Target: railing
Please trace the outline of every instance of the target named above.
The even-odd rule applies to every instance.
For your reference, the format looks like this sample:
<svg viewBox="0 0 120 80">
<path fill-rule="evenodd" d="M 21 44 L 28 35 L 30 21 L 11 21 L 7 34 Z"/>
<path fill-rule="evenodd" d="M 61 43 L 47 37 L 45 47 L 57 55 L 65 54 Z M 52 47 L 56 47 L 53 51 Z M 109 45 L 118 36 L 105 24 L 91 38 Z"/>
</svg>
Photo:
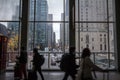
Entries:
<svg viewBox="0 0 120 80">
<path fill-rule="evenodd" d="M 91 54 L 91 58 L 94 63 L 100 67 L 104 68 L 115 69 L 115 62 L 114 53 L 110 53 L 104 52 L 105 53 L 101 52 L 95 52 Z M 45 59 L 45 63 L 43 64 L 42 69 L 51 70 L 59 70 L 59 63 L 56 61 L 59 61 L 61 58 L 62 54 L 64 54 L 64 52 L 38 52 L 42 55 L 44 55 Z M 15 63 L 16 57 L 18 54 L 18 52 L 8 52 L 7 57 L 7 70 L 13 70 Z M 33 54 L 32 52 L 28 52 L 28 69 L 30 69 L 31 61 L 33 58 Z M 80 57 L 81 53 L 76 53 L 76 57 L 78 57 L 76 60 L 76 62 L 79 66 L 80 62 Z"/>
</svg>

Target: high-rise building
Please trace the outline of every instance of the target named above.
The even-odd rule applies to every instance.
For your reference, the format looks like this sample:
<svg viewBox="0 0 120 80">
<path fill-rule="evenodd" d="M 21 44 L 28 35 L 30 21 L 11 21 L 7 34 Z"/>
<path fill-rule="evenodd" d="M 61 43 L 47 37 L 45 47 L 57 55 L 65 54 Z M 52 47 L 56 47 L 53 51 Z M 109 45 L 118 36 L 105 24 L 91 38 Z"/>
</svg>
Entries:
<svg viewBox="0 0 120 80">
<path fill-rule="evenodd" d="M 63 50 L 69 47 L 69 23 L 61 23 L 60 26 L 60 45 L 62 50 Z M 61 14 L 61 21 L 69 21 L 69 0 L 66 0 L 66 3 L 65 12 Z"/>
<path fill-rule="evenodd" d="M 60 46 L 63 51 L 64 49 L 64 24 L 62 23 L 60 25 Z M 63 20 L 64 14 L 63 12 L 61 15 L 61 19 L 63 22 L 64 18 Z"/>
<path fill-rule="evenodd" d="M 30 15 L 29 20 L 31 21 L 35 21 L 35 23 L 33 22 L 34 23 L 30 23 L 29 28 L 29 33 L 31 33 L 30 35 L 29 36 L 29 40 L 30 40 L 28 44 L 29 45 L 34 45 L 34 47 L 37 47 L 43 50 L 44 50 L 44 48 L 48 46 L 48 40 L 47 33 L 48 35 L 47 31 L 48 33 L 47 29 L 48 27 L 47 23 L 37 22 L 38 21 L 47 21 L 48 17 L 47 19 L 48 15 L 48 5 L 47 0 L 35 0 L 37 1 L 33 0 L 30 0 L 30 12 L 29 17 Z M 32 33 L 30 32 L 34 32 Z"/>
<path fill-rule="evenodd" d="M 10 30 L 11 34 L 10 36 L 13 37 L 17 35 L 18 35 L 19 27 L 19 22 L 9 22 L 8 25 L 8 29 Z M 18 21 L 19 15 L 19 6 L 16 6 L 15 14 L 12 16 L 12 20 L 14 20 Z"/>
<path fill-rule="evenodd" d="M 75 24 L 76 32 L 75 30 L 76 44 L 76 49 L 77 51 L 81 51 L 84 49 L 82 48 L 88 47 L 94 52 L 108 52 L 108 47 L 112 53 L 114 51 L 113 36 L 113 25 L 105 22 L 107 21 L 111 21 L 113 20 L 112 5 L 112 0 L 110 0 L 108 6 L 106 0 L 76 0 L 75 7 L 76 8 L 75 11 L 76 16 L 75 19 Z M 64 45 L 68 45 L 69 43 L 69 24 L 67 23 L 66 22 L 65 26 L 62 24 L 60 24 L 60 30 L 61 38 L 60 36 L 61 44 Z M 69 19 L 69 0 L 67 0 L 66 3 L 66 8 L 64 14 L 65 12 L 65 21 L 68 21 Z M 63 20 L 63 15 L 62 13 L 61 19 Z M 109 12 L 107 12 L 107 7 L 109 10 Z M 78 23 L 79 22 L 81 23 Z M 111 35 L 108 35 L 109 34 Z"/>
<path fill-rule="evenodd" d="M 53 33 L 53 38 L 52 36 L 53 40 L 52 38 L 53 42 L 52 43 L 54 49 L 56 46 L 56 35 L 54 31 Z"/>
<path fill-rule="evenodd" d="M 28 25 L 29 25 L 28 30 L 28 50 L 32 50 L 34 48 L 32 47 L 37 47 L 42 50 L 44 50 L 45 46 L 46 47 L 52 46 L 52 42 L 51 39 L 52 41 L 53 31 L 53 24 L 51 23 L 47 23 L 43 21 L 53 20 L 53 16 L 52 14 L 48 14 L 48 5 L 47 0 L 30 0 L 29 14 Z M 17 34 L 18 34 L 20 24 L 18 23 L 20 22 L 9 22 L 8 27 L 12 32 L 12 33 Z M 12 20 L 17 20 L 19 17 L 19 6 L 17 6 L 16 9 L 15 13 L 12 17 Z M 13 34 L 12 36 L 14 36 Z"/>
<path fill-rule="evenodd" d="M 53 38 L 53 23 L 48 23 L 48 24 L 47 28 L 48 26 L 47 31 L 48 35 L 47 33 L 48 39 L 48 46 L 51 51 L 53 48 L 53 43 L 52 45 L 53 40 L 52 36 Z M 53 21 L 53 14 L 48 14 L 48 21 Z"/>
<path fill-rule="evenodd" d="M 107 24 L 107 23 L 104 22 L 109 20 L 110 20 L 114 17 L 111 17 L 107 18 L 109 14 L 113 15 L 112 11 L 111 13 L 110 11 L 108 15 L 107 12 L 108 14 L 107 9 L 106 1 L 104 0 L 79 0 L 79 5 L 78 7 L 78 2 L 76 2 L 77 7 L 76 12 L 76 21 L 79 21 L 83 22 L 81 21 L 85 22 L 83 23 L 76 24 L 76 44 L 79 44 L 77 45 L 76 46 L 78 52 L 78 50 L 82 51 L 83 48 L 88 47 L 94 52 L 108 52 L 108 50 L 109 46 L 108 46 L 113 40 L 113 34 L 108 37 L 109 32 L 113 33 L 113 29 L 109 30 L 109 31 L 108 33 L 108 27 L 111 28 L 112 28 L 112 26 Z M 113 51 L 113 45 L 110 45 L 111 51 Z M 103 21 L 103 23 L 99 23 L 101 22 Z M 113 5 L 108 5 L 111 6 Z M 109 38 L 109 43 L 108 41 Z"/>
</svg>

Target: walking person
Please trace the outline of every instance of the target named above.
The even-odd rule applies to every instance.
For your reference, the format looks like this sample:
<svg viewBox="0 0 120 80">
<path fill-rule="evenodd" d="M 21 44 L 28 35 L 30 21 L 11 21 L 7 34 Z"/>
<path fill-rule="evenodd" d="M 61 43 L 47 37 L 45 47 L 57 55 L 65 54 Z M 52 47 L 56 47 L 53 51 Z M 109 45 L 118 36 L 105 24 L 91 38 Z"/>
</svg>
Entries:
<svg viewBox="0 0 120 80">
<path fill-rule="evenodd" d="M 44 62 L 41 58 L 40 60 L 40 56 L 42 56 L 38 53 L 38 49 L 36 48 L 34 48 L 33 51 L 34 55 L 33 56 L 33 70 L 37 72 L 38 71 L 40 75 L 42 80 L 44 80 L 43 73 L 42 75 L 41 67 Z M 42 61 L 42 62 L 41 63 L 41 61 Z"/>
<path fill-rule="evenodd" d="M 60 66 L 62 66 L 62 64 L 63 64 L 63 70 L 65 72 L 65 75 L 64 75 L 63 80 L 67 80 L 69 76 L 71 76 L 72 80 L 75 80 L 75 75 L 76 75 L 77 71 L 76 69 L 78 68 L 78 65 L 76 65 L 76 61 L 75 61 L 75 47 L 70 47 L 70 50 L 69 50 L 70 52 L 69 53 L 65 53 L 65 55 L 62 56 L 64 60 L 61 60 L 61 65 Z M 64 63 L 64 64 L 63 63 Z"/>
<path fill-rule="evenodd" d="M 80 70 L 78 72 L 76 80 L 94 80 L 92 74 L 92 70 L 100 71 L 101 72 L 106 71 L 108 70 L 104 70 L 100 68 L 93 63 L 90 58 L 91 53 L 89 49 L 90 48 L 84 48 L 82 52 L 81 59 Z"/>
<path fill-rule="evenodd" d="M 24 47 L 21 47 L 20 57 L 17 59 L 19 59 L 20 67 L 20 79 L 23 79 L 24 76 L 24 80 L 27 80 L 27 52 L 26 52 Z"/>
</svg>

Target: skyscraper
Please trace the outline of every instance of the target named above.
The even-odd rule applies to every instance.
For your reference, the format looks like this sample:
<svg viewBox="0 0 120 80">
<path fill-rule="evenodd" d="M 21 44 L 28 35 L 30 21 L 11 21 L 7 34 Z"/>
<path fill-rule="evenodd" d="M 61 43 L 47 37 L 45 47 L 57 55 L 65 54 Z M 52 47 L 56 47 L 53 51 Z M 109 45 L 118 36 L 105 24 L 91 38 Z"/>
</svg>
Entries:
<svg viewBox="0 0 120 80">
<path fill-rule="evenodd" d="M 107 25 L 109 24 L 105 23 L 107 21 L 111 21 L 113 20 L 112 5 L 112 0 L 110 0 L 108 6 L 106 0 L 76 0 L 75 7 L 75 27 L 76 29 L 75 34 L 76 40 L 75 38 L 76 42 L 76 50 L 78 51 L 80 50 L 81 52 L 83 48 L 88 47 L 94 52 L 107 52 L 108 50 L 109 45 L 108 47 L 109 43 L 110 45 L 110 50 L 113 51 L 114 51 L 113 44 L 113 25 L 111 24 Z M 67 42 L 69 42 L 69 37 L 65 37 L 68 36 L 69 36 L 69 24 L 66 23 L 64 27 L 63 24 L 60 24 L 61 28 L 61 32 L 60 30 L 62 36 L 61 37 L 60 39 L 62 44 L 63 43 L 66 45 Z M 69 5 L 69 0 L 66 0 L 65 13 L 64 11 L 65 15 L 65 21 L 68 21 L 69 19 L 69 8 L 67 7 L 69 7 L 68 3 Z M 109 9 L 109 12 L 107 12 L 107 9 Z M 109 37 L 109 41 L 108 43 L 108 39 Z M 63 31 L 64 35 L 62 33 Z M 107 35 L 110 34 L 109 36 Z M 64 39 L 64 43 L 63 41 Z M 62 28 L 63 27 L 65 28 Z"/>
<path fill-rule="evenodd" d="M 53 37 L 53 23 L 48 23 L 47 33 L 49 34 L 47 34 L 48 38 L 47 36 L 48 40 L 48 46 L 51 51 L 53 48 L 53 41 L 54 41 L 52 37 Z M 48 14 L 48 21 L 53 21 L 53 14 Z"/>
<path fill-rule="evenodd" d="M 45 21 L 47 21 L 49 17 L 50 19 L 51 17 L 51 21 L 53 17 L 51 13 L 51 15 L 48 15 L 48 5 L 47 0 L 30 0 L 29 12 L 28 29 L 28 50 L 32 50 L 34 48 L 32 47 L 37 47 L 42 50 L 44 50 L 44 48 L 49 46 L 50 45 L 51 47 L 51 43 L 49 43 L 49 41 L 52 42 L 49 40 L 52 40 L 52 37 L 51 37 L 53 33 L 52 34 L 53 30 L 52 27 L 54 26 L 51 24 L 46 23 Z M 12 31 L 13 32 L 16 34 L 18 34 L 19 28 L 19 22 L 9 22 L 8 26 Z M 12 20 L 17 20 L 19 17 L 19 6 L 17 6 L 16 9 L 16 11 L 12 18 Z M 51 35 L 49 34 L 50 32 L 51 34 Z"/>
<path fill-rule="evenodd" d="M 63 50 L 69 47 L 69 23 L 68 22 L 66 23 L 61 23 L 60 26 L 60 45 L 62 50 Z M 61 21 L 69 21 L 69 0 L 66 0 L 65 12 L 61 14 Z"/>
<path fill-rule="evenodd" d="M 47 0 L 30 0 L 30 12 L 29 17 L 30 15 L 29 20 L 31 21 L 35 21 L 32 23 L 30 23 L 29 28 L 29 33 L 30 33 L 32 34 L 29 36 L 30 44 L 30 45 L 34 45 L 34 47 L 38 47 L 43 50 L 44 50 L 44 48 L 48 46 L 48 42 L 47 38 L 48 40 L 47 35 L 47 25 L 48 27 L 47 23 L 43 23 L 40 21 L 47 21 L 48 13 L 48 7 Z M 32 33 L 30 32 L 34 32 Z M 30 39 L 31 38 L 33 39 Z"/>
<path fill-rule="evenodd" d="M 78 24 L 77 22 L 76 27 L 76 44 L 78 44 L 81 46 L 76 45 L 77 49 L 78 50 L 82 51 L 83 48 L 88 47 L 94 52 L 106 52 L 108 51 L 108 47 L 110 47 L 107 45 L 111 44 L 112 39 L 113 35 L 113 34 L 108 37 L 109 32 L 108 31 L 109 28 L 113 26 L 107 24 L 107 23 L 104 22 L 106 21 L 111 20 L 113 17 L 106 18 L 110 15 L 109 14 L 113 15 L 113 13 L 111 12 L 107 12 L 107 8 L 112 6 L 113 5 L 107 5 L 107 4 L 106 0 L 79 0 L 79 2 L 78 4 L 78 0 L 76 0 L 76 21 L 81 21 L 81 22 L 83 21 L 84 23 L 80 23 Z M 112 0 L 108 2 L 110 3 L 108 4 L 112 4 L 111 3 Z M 114 31 L 111 28 L 112 32 Z M 108 43 L 108 39 L 109 37 L 109 41 Z M 99 22 L 103 22 L 104 23 L 101 23 Z M 113 47 L 113 45 L 110 46 Z"/>
<path fill-rule="evenodd" d="M 9 22 L 8 25 L 8 29 L 11 30 L 11 35 L 10 36 L 12 37 L 18 34 L 19 28 L 19 22 Z M 12 20 L 18 21 L 19 17 L 19 6 L 16 6 L 15 12 L 13 16 L 12 15 Z"/>
<path fill-rule="evenodd" d="M 64 24 L 62 23 L 60 25 L 60 45 L 62 50 L 64 50 Z M 64 13 L 61 13 L 61 18 L 62 22 L 64 19 L 63 16 L 64 18 Z"/>
</svg>

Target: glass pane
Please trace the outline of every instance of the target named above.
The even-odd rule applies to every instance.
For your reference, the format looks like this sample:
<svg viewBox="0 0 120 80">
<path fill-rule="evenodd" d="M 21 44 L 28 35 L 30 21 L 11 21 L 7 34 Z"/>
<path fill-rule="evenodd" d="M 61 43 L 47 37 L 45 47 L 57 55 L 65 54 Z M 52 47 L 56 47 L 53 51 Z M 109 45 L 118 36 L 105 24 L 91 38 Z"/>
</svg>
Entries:
<svg viewBox="0 0 120 80">
<path fill-rule="evenodd" d="M 45 60 L 44 64 L 42 65 L 42 69 L 49 69 L 49 64 L 48 66 L 50 59 L 48 58 L 50 58 L 49 54 L 50 56 L 50 53 L 41 51 L 39 49 L 39 54 L 44 56 Z M 33 51 L 28 51 L 28 69 L 31 69 L 32 67 L 33 66 L 31 61 L 33 60 Z"/>
<path fill-rule="evenodd" d="M 115 21 L 114 17 L 115 15 L 114 11 L 115 13 L 114 7 L 115 1 L 113 0 L 108 0 L 108 7 L 109 11 L 108 9 L 109 13 L 108 11 L 109 15 L 109 21 Z"/>
<path fill-rule="evenodd" d="M 108 6 L 107 4 L 107 0 L 76 0 L 76 5 L 75 3 L 76 9 L 76 21 L 108 21 L 108 17 L 109 15 L 109 20 L 112 21 L 113 21 L 113 14 L 114 16 L 113 11 L 114 13 L 113 8 L 113 2 L 112 1 L 114 0 L 108 0 Z"/>
<path fill-rule="evenodd" d="M 111 69 L 115 69 L 115 62 L 114 58 L 113 60 L 114 56 L 113 54 L 115 53 L 110 52 L 110 60 L 108 57 L 109 53 L 105 52 L 101 52 L 103 53 L 96 53 L 92 54 L 95 55 L 95 64 L 96 64 L 100 67 L 107 69 L 107 68 Z M 109 65 L 110 62 L 110 67 Z M 91 58 L 92 58 L 92 57 L 91 56 Z M 93 59 L 94 59 L 94 58 L 93 57 Z"/>
<path fill-rule="evenodd" d="M 114 37 L 115 33 L 114 35 L 115 31 L 114 33 L 115 30 L 114 29 L 115 27 L 113 23 L 110 23 L 109 26 L 109 44 L 110 48 L 109 46 L 110 52 L 108 58 L 109 59 L 110 58 L 109 64 L 110 62 L 110 67 L 111 69 L 115 68 L 115 51 L 114 53 L 115 49 L 114 45 L 115 39 L 115 35 Z"/>
<path fill-rule="evenodd" d="M 91 52 L 101 52 L 108 51 L 107 47 L 108 45 L 108 27 L 109 25 L 109 39 L 110 37 L 109 42 L 113 44 L 111 45 L 112 47 L 112 48 L 114 47 L 113 43 L 114 45 L 113 36 L 114 38 L 113 34 L 114 36 L 113 31 L 113 25 L 112 23 L 108 25 L 107 24 L 108 23 L 78 23 L 80 24 L 76 23 L 76 44 L 78 45 L 79 42 L 80 44 L 80 52 L 83 48 L 88 47 L 93 51 Z M 102 48 L 101 50 L 100 45 L 101 43 L 103 47 L 103 44 L 106 44 L 106 48 Z M 114 52 L 114 49 L 111 49 L 110 48 L 111 52 Z"/>
<path fill-rule="evenodd" d="M 107 65 L 105 61 L 105 63 L 103 63 L 101 62 L 101 65 L 104 64 L 106 64 L 106 65 L 104 65 L 104 67 L 115 68 L 114 60 L 115 62 L 114 55 L 114 30 L 113 23 L 108 23 L 110 24 L 106 23 L 78 23 L 80 24 L 76 23 L 76 51 L 78 52 L 80 51 L 81 53 L 83 49 L 87 47 L 91 50 L 92 53 L 94 53 L 92 57 L 90 57 L 94 60 L 93 61 L 95 60 L 96 63 L 98 59 L 101 61 L 102 61 L 102 59 L 106 59 L 107 62 Z M 108 31 L 109 29 L 109 33 Z"/>
<path fill-rule="evenodd" d="M 68 8 L 69 4 L 68 6 L 69 3 L 67 2 L 70 0 L 65 1 L 67 0 L 56 0 L 58 1 L 54 0 L 41 0 L 43 1 L 39 0 L 30 0 L 30 6 L 29 11 L 30 9 L 29 20 L 31 21 L 35 21 L 33 20 L 38 21 L 61 21 L 64 19 L 61 19 L 61 15 L 62 16 L 64 17 L 66 15 L 68 17 L 69 12 L 67 11 L 69 11 Z M 63 13 L 64 13 L 66 14 L 64 16 L 62 14 Z M 65 9 L 65 12 L 64 11 Z"/>
<path fill-rule="evenodd" d="M 43 68 L 45 69 L 47 68 L 54 69 L 58 69 L 58 64 L 60 63 L 56 63 L 56 57 L 58 61 L 58 57 L 59 59 L 62 57 L 60 57 L 64 51 L 67 51 L 68 52 L 69 36 L 68 25 L 69 27 L 68 23 L 64 24 L 66 23 L 42 23 L 38 22 L 32 23 L 34 22 L 29 22 L 29 28 L 28 37 L 29 35 L 28 40 L 28 49 L 29 51 L 27 52 L 30 52 L 29 57 L 30 57 L 28 61 L 29 61 L 29 64 L 31 59 L 32 59 L 31 53 L 33 49 L 33 47 L 37 47 L 39 49 L 40 53 L 44 55 L 46 59 L 46 61 Z"/>
<path fill-rule="evenodd" d="M 20 5 L 18 4 L 20 4 L 20 0 L 0 0 L 0 12 L 1 10 L 0 15 L 0 20 L 3 20 L 1 21 L 6 20 L 19 20 L 19 9 Z"/>
<path fill-rule="evenodd" d="M 43 51 L 45 50 L 45 48 L 49 47 L 50 48 L 54 48 L 52 47 L 56 44 L 56 40 L 58 39 L 59 39 L 59 34 L 55 33 L 54 28 L 53 30 L 53 25 L 55 24 L 51 23 L 37 23 L 39 22 L 34 23 L 30 22 L 32 23 L 29 23 L 29 30 L 28 37 L 29 35 L 28 42 L 28 46 L 29 44 L 28 50 L 32 50 L 34 46 L 35 47 L 36 47 Z M 59 32 L 59 23 L 56 27 L 58 30 Z M 56 37 L 56 39 L 54 38 Z M 57 37 L 56 36 L 57 35 Z"/>
<path fill-rule="evenodd" d="M 7 32 L 3 34 L 6 34 L 8 38 L 7 49 L 6 47 L 7 51 L 6 61 L 7 63 L 6 68 L 9 69 L 13 69 L 15 64 L 16 55 L 18 55 L 19 47 L 19 22 L 0 22 L 0 25 L 6 26 L 5 27 L 7 30 Z M 2 30 L 4 31 L 3 28 Z"/>
<path fill-rule="evenodd" d="M 64 10 L 65 21 L 69 21 L 69 0 L 64 0 L 65 2 L 65 12 Z"/>
<path fill-rule="evenodd" d="M 60 26 L 60 43 L 61 51 L 66 52 L 70 51 L 69 50 L 69 23 L 61 23 Z"/>
<path fill-rule="evenodd" d="M 37 47 L 39 50 L 40 54 L 44 55 L 45 57 L 45 62 L 42 68 L 46 69 L 50 68 L 54 68 L 52 67 L 53 63 L 51 62 L 51 58 L 55 56 L 52 55 L 54 52 L 57 53 L 61 52 L 61 46 L 59 45 L 60 43 L 60 24 L 62 23 L 48 23 L 34 22 L 36 23 L 32 22 L 29 22 L 29 26 L 28 37 L 28 52 L 30 52 L 30 54 L 28 54 L 30 58 L 29 58 L 28 62 L 29 60 L 29 63 L 30 63 L 30 60 L 32 60 L 32 51 L 34 47 Z M 29 65 L 30 65 L 30 64 L 27 64 Z M 58 67 L 57 65 L 56 67 Z"/>
<path fill-rule="evenodd" d="M 63 53 L 55 52 L 50 54 L 50 57 L 49 64 L 50 62 L 49 66 L 50 64 L 50 69 L 60 69 L 59 66 L 60 65 L 59 62 L 56 61 L 60 61 Z"/>
<path fill-rule="evenodd" d="M 47 52 L 39 51 L 40 55 L 44 55 L 45 59 L 45 61 L 43 65 L 42 64 L 42 69 L 59 69 L 59 63 L 60 65 L 59 61 L 61 60 L 61 57 L 63 53 L 61 52 L 53 52 L 55 51 L 51 52 Z M 31 63 L 32 65 L 31 61 L 33 58 L 33 54 L 34 53 L 30 52 L 28 54 L 28 69 L 31 69 L 32 66 Z"/>
<path fill-rule="evenodd" d="M 41 50 L 43 51 L 47 50 L 48 47 L 49 49 L 49 51 L 54 51 L 55 48 L 57 48 L 62 49 L 62 50 L 63 52 L 64 47 L 63 49 L 61 48 L 65 46 L 64 45 L 64 43 L 67 49 L 69 42 L 69 30 L 68 26 L 69 27 L 68 23 L 48 23 L 34 22 L 36 23 L 32 22 L 29 22 L 29 26 L 28 37 L 29 35 L 28 40 L 28 50 L 32 51 L 31 50 L 34 48 L 32 47 L 37 47 Z"/>
</svg>

